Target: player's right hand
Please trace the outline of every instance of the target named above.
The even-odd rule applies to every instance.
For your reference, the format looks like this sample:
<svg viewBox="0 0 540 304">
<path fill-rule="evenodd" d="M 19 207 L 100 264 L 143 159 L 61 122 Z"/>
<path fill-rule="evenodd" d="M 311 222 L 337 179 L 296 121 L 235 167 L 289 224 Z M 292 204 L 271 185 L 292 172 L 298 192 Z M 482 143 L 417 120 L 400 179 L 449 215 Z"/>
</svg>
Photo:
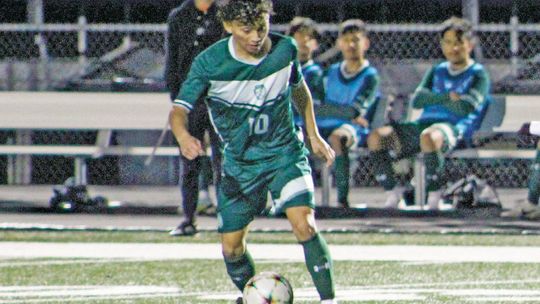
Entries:
<svg viewBox="0 0 540 304">
<path fill-rule="evenodd" d="M 201 142 L 196 138 L 190 135 L 186 135 L 181 139 L 179 141 L 180 149 L 183 156 L 190 160 L 192 160 L 198 157 L 199 156 L 204 154 L 204 150 L 203 150 Z"/>
<path fill-rule="evenodd" d="M 334 161 L 335 157 L 335 151 L 331 148 L 329 144 L 324 141 L 319 135 L 315 135 L 315 136 L 308 137 L 310 140 L 311 149 L 313 153 L 313 154 L 322 159 L 325 161 L 327 166 L 331 166 Z"/>
</svg>

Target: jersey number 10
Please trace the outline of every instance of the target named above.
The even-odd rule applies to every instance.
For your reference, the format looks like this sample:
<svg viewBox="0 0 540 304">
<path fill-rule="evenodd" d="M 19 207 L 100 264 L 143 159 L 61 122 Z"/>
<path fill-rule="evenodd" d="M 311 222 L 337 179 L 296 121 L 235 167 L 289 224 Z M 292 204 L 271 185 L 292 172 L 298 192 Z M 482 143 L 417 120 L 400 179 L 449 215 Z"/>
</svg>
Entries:
<svg viewBox="0 0 540 304">
<path fill-rule="evenodd" d="M 255 118 L 250 117 L 248 120 L 250 127 L 250 134 L 254 134 L 259 135 L 266 133 L 268 131 L 269 123 L 269 116 L 266 114 L 262 114 Z"/>
</svg>

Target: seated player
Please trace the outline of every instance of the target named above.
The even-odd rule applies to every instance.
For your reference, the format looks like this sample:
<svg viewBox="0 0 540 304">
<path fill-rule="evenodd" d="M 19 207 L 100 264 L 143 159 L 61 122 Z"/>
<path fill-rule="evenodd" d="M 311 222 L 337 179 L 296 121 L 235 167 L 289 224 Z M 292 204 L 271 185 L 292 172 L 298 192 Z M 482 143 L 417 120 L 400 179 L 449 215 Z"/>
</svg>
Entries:
<svg viewBox="0 0 540 304">
<path fill-rule="evenodd" d="M 528 197 L 526 201 L 519 204 L 513 209 L 502 213 L 501 216 L 506 217 L 523 218 L 532 220 L 536 220 L 540 219 L 540 143 L 539 139 L 540 133 L 540 121 L 535 121 L 524 124 L 518 133 L 523 136 L 536 136 L 535 140 L 537 141 L 536 149 L 536 157 L 530 173 L 528 188 Z"/>
<path fill-rule="evenodd" d="M 352 19 L 344 22 L 340 25 L 337 44 L 343 56 L 343 61 L 332 65 L 327 72 L 327 82 L 324 102 L 316 109 L 317 125 L 322 136 L 326 138 L 336 154 L 334 170 L 338 195 L 338 203 L 345 207 L 349 206 L 348 196 L 349 186 L 350 165 L 348 152 L 350 148 L 365 144 L 370 124 L 378 98 L 379 76 L 377 71 L 365 57 L 365 53 L 369 47 L 369 42 L 364 22 L 357 19 Z"/>
<path fill-rule="evenodd" d="M 288 35 L 293 37 L 298 47 L 298 59 L 300 62 L 302 69 L 302 73 L 312 95 L 313 101 L 315 106 L 320 105 L 321 101 L 324 97 L 323 70 L 320 65 L 313 60 L 313 55 L 319 46 L 318 40 L 320 39 L 320 35 L 316 27 L 316 23 L 311 18 L 303 17 L 296 17 L 289 23 Z"/>
<path fill-rule="evenodd" d="M 478 128 L 487 108 L 489 101 L 488 95 L 490 82 L 488 74 L 482 65 L 474 61 L 470 55 L 474 46 L 472 27 L 469 21 L 454 17 L 444 21 L 440 35 L 440 45 L 446 61 L 435 65 L 426 73 L 411 99 L 413 107 L 422 110 L 421 116 L 413 122 L 399 123 L 373 130 L 368 139 L 368 146 L 373 156 L 376 167 L 376 177 L 387 192 L 386 208 L 396 208 L 405 189 L 397 184 L 392 164 L 396 160 L 413 156 L 421 151 L 426 165 L 427 207 L 431 209 L 437 209 L 442 195 L 444 159 L 444 154 L 455 147 L 459 140 L 469 142 L 473 132 Z"/>
</svg>

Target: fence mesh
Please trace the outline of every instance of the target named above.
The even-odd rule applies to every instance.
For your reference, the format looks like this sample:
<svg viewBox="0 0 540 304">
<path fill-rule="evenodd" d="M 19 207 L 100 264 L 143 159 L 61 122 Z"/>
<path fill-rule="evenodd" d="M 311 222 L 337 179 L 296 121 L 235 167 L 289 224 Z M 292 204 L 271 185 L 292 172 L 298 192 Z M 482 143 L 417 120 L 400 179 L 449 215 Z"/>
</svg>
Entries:
<svg viewBox="0 0 540 304">
<path fill-rule="evenodd" d="M 81 25 L 73 24 L 37 26 L 0 24 L 0 90 L 139 90 L 164 91 L 163 77 L 166 27 L 162 24 L 148 25 L 135 24 L 111 25 Z M 383 79 L 383 91 L 406 95 L 420 80 L 425 70 L 434 62 L 441 59 L 437 26 L 422 24 L 377 24 L 369 26 L 370 47 L 367 56 L 379 70 Z M 540 94 L 540 56 L 540 27 L 530 26 L 524 27 L 501 24 L 483 24 L 477 30 L 478 48 L 474 55 L 479 56 L 491 73 L 494 92 L 502 94 L 509 93 Z M 88 160 L 88 181 L 93 184 L 124 184 L 145 182 L 176 183 L 178 175 L 176 160 L 161 160 L 155 163 L 149 177 L 141 180 L 133 177 L 141 167 L 141 158 L 119 156 Z M 527 181 L 529 160 L 455 160 L 449 161 L 446 170 L 447 175 L 458 178 L 470 173 L 474 173 L 498 186 L 511 187 L 524 187 Z M 25 160 L 31 167 L 31 178 L 25 182 L 39 184 L 59 184 L 73 174 L 73 159 L 65 157 L 33 156 Z M 96 132 L 34 131 L 31 136 L 31 141 L 36 144 L 57 144 L 82 145 L 95 144 Z M 334 46 L 337 35 L 337 24 L 323 24 L 320 29 L 322 34 L 317 58 L 325 67 L 341 59 Z M 369 157 L 359 158 L 352 175 L 354 184 L 358 186 L 375 186 L 376 182 L 373 176 L 373 162 Z M 14 159 L 0 157 L 0 183 L 5 184 L 10 180 L 7 173 Z M 137 80 L 152 80 L 141 86 L 120 84 L 116 79 L 126 77 Z M 0 144 L 16 141 L 17 131 L 0 132 Z M 287 25 L 276 25 L 274 29 L 281 32 L 285 31 Z M 173 174 L 163 171 L 174 170 Z"/>
</svg>

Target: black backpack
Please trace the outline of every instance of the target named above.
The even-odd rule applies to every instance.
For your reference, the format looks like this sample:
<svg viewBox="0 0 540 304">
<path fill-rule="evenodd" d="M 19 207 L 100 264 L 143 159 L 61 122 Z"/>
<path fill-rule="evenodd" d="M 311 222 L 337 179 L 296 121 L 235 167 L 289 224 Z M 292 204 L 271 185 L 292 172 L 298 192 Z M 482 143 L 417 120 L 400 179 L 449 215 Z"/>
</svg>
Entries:
<svg viewBox="0 0 540 304">
<path fill-rule="evenodd" d="M 473 174 L 459 180 L 447 187 L 443 194 L 443 199 L 448 202 L 453 204 L 454 207 L 458 212 L 473 213 L 486 216 L 498 216 L 502 210 L 502 206 L 498 195 L 494 187 L 490 185 L 484 180 Z"/>
</svg>

